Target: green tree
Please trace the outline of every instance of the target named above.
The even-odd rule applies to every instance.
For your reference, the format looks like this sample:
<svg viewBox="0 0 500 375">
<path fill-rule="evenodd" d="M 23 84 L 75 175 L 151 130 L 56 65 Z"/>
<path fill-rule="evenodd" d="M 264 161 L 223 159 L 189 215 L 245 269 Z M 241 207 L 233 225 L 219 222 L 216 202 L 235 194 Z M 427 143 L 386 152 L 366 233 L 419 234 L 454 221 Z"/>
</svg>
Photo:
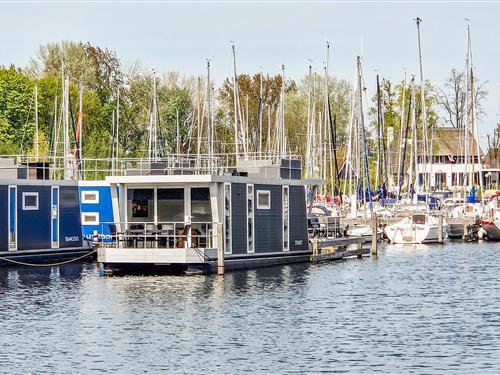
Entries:
<svg viewBox="0 0 500 375">
<path fill-rule="evenodd" d="M 21 72 L 17 70 L 9 68 L 10 69 L 0 69 L 0 118 L 6 120 L 8 129 L 5 129 L 13 136 L 12 141 L 19 147 L 24 143 L 28 142 L 33 138 L 34 130 L 34 82 Z"/>
<path fill-rule="evenodd" d="M 40 46 L 34 58 L 30 59 L 30 63 L 28 71 L 34 78 L 40 78 L 50 76 L 61 76 L 62 69 L 64 63 L 64 74 L 69 76 L 72 82 L 82 82 L 85 88 L 96 92 L 101 100 L 105 101 L 116 92 L 116 91 L 123 83 L 124 79 L 121 69 L 121 64 L 115 52 L 110 50 L 91 45 L 90 43 L 65 41 L 58 43 L 50 43 Z"/>
<path fill-rule="evenodd" d="M 7 120 L 3 118 L 0 118 L 0 154 L 9 155 L 17 154 L 18 150 L 18 147 L 14 139 L 14 134 L 10 130 L 10 126 Z"/>
</svg>

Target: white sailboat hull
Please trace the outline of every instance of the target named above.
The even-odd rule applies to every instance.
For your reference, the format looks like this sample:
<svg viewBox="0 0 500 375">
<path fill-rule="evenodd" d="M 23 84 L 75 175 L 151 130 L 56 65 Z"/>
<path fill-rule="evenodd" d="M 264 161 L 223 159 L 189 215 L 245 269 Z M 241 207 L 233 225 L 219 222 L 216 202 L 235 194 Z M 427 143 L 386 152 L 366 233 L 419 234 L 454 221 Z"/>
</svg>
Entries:
<svg viewBox="0 0 500 375">
<path fill-rule="evenodd" d="M 399 244 L 417 244 L 438 242 L 439 238 L 439 226 L 427 218 L 427 220 L 423 223 L 415 223 L 410 217 L 397 223 L 390 225 L 385 228 L 385 233 L 390 243 Z M 443 233 L 446 233 L 447 226 L 443 223 Z"/>
</svg>

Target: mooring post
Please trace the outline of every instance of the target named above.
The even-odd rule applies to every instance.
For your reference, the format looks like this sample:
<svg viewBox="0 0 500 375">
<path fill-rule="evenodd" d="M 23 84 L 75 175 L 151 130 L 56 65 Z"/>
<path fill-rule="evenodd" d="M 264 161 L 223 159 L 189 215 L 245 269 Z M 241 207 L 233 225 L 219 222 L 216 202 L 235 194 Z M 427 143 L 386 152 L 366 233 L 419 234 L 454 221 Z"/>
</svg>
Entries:
<svg viewBox="0 0 500 375">
<path fill-rule="evenodd" d="M 463 230 L 463 241 L 468 241 L 468 235 L 469 237 L 468 228 L 468 224 L 466 220 L 465 219 Z"/>
<path fill-rule="evenodd" d="M 313 260 L 319 253 L 319 243 L 317 238 L 314 238 L 312 241 L 312 250 Z"/>
<path fill-rule="evenodd" d="M 375 212 L 372 212 L 371 222 L 372 230 L 371 252 L 373 255 L 377 255 L 378 248 L 377 235 L 378 229 L 377 216 Z"/>
<path fill-rule="evenodd" d="M 443 215 L 440 214 L 438 217 L 438 243 L 442 244 L 443 242 Z"/>
<path fill-rule="evenodd" d="M 224 275 L 225 270 L 224 261 L 224 238 L 223 234 L 224 234 L 223 224 L 219 223 L 218 225 L 217 223 L 217 274 L 220 275 Z"/>
</svg>

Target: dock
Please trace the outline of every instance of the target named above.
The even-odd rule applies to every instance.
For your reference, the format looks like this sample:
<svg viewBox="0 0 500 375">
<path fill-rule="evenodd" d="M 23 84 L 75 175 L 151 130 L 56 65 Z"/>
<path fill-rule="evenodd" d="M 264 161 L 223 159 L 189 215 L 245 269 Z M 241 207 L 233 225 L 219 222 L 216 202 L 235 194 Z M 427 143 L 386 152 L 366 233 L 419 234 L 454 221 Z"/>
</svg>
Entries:
<svg viewBox="0 0 500 375">
<path fill-rule="evenodd" d="M 362 246 L 365 244 L 371 243 L 371 238 L 355 237 L 340 237 L 342 238 L 320 239 L 312 239 L 312 253 L 309 260 L 314 263 L 329 261 L 341 260 L 354 257 L 361 258 L 362 256 L 370 254 L 370 249 Z M 355 248 L 349 248 L 355 245 Z"/>
</svg>

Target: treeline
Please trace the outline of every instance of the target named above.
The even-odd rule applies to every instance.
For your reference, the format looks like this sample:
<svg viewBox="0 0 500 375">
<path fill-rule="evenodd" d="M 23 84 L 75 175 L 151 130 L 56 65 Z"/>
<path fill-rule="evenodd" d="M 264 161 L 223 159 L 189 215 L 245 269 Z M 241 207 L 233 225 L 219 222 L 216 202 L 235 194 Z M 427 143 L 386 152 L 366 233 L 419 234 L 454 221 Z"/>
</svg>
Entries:
<svg viewBox="0 0 500 375">
<path fill-rule="evenodd" d="M 62 76 L 68 76 L 70 80 L 70 95 L 69 105 L 71 128 L 75 130 L 79 107 L 79 88 L 83 86 L 83 157 L 109 157 L 115 133 L 115 123 L 119 123 L 118 142 L 120 157 L 141 157 L 147 154 L 147 135 L 153 103 L 152 90 L 153 72 L 136 63 L 124 67 L 115 52 L 86 43 L 65 42 L 42 45 L 26 67 L 1 67 L 0 72 L 0 154 L 33 153 L 35 134 L 35 85 L 37 89 L 38 125 L 38 148 L 40 154 L 51 154 L 54 149 L 55 132 L 61 119 Z M 157 102 L 158 132 L 164 153 L 184 152 L 196 152 L 199 146 L 203 152 L 209 140 L 203 130 L 210 114 L 215 131 L 215 152 L 234 152 L 234 111 L 232 78 L 207 88 L 206 75 L 187 77 L 175 72 L 157 74 Z M 351 103 L 351 82 L 330 77 L 326 86 L 323 75 L 313 73 L 298 81 L 290 80 L 285 81 L 285 123 L 288 149 L 293 152 L 305 155 L 309 103 L 313 100 L 317 112 L 323 111 L 326 87 L 330 100 L 330 106 L 337 125 L 337 148 L 342 148 L 347 136 Z M 260 112 L 263 126 L 261 137 L 264 150 L 272 136 L 276 121 L 283 83 L 281 75 L 272 76 L 258 74 L 251 75 L 243 74 L 238 76 L 240 115 L 245 123 L 249 143 L 256 145 Z M 454 92 L 457 80 L 464 80 L 463 75 L 455 71 L 441 90 L 426 81 L 427 122 L 430 127 L 448 122 L 452 125 L 461 124 L 464 115 L 462 97 Z M 386 128 L 392 128 L 393 139 L 399 134 L 403 92 L 409 97 L 408 82 L 403 90 L 404 83 L 381 80 L 381 103 Z M 373 96 L 368 103 L 371 126 L 377 121 L 377 97 Z M 485 96 L 484 85 L 478 84 L 477 103 L 481 114 L 481 101 Z M 208 107 L 208 97 L 212 98 Z"/>
</svg>

